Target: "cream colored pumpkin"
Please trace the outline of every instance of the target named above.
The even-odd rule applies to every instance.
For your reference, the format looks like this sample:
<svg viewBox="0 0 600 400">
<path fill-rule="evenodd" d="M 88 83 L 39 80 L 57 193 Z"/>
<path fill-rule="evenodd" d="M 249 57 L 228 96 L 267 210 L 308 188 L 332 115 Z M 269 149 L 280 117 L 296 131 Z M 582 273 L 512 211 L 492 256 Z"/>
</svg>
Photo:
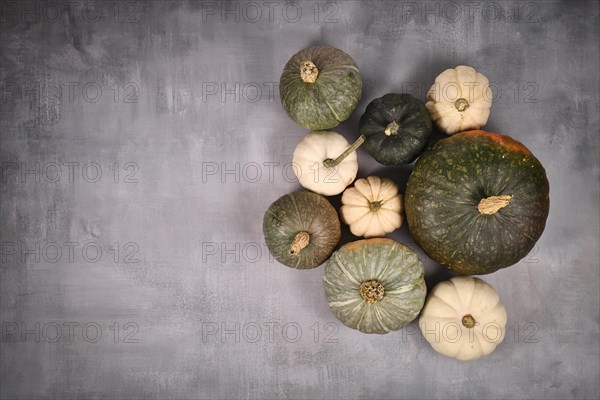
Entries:
<svg viewBox="0 0 600 400">
<path fill-rule="evenodd" d="M 500 301 L 496 290 L 481 279 L 465 276 L 458 276 L 442 282 L 435 286 L 428 296 L 420 317 L 419 326 L 426 340 L 430 343 L 434 350 L 443 355 L 465 361 L 475 360 L 493 352 L 498 344 L 504 340 L 507 317 L 505 307 Z"/>
<path fill-rule="evenodd" d="M 314 192 L 328 196 L 336 195 L 340 193 L 355 180 L 358 169 L 357 156 L 354 145 L 350 146 L 349 142 L 341 135 L 332 131 L 313 131 L 306 135 L 296 146 L 293 156 L 293 169 L 301 185 Z"/>
<path fill-rule="evenodd" d="M 341 199 L 342 205 L 340 210 L 343 221 L 348 224 L 352 233 L 357 236 L 362 236 L 366 238 L 382 236 L 399 228 L 402 223 L 402 199 L 398 185 L 389 179 L 371 176 L 365 179 L 359 179 L 355 182 L 354 187 L 347 188 L 344 192 Z"/>
<path fill-rule="evenodd" d="M 492 103 L 492 91 L 487 78 L 470 66 L 458 66 L 453 69 L 448 69 L 438 75 L 428 93 L 426 106 L 430 113 L 433 120 L 440 129 L 448 134 L 452 134 L 468 130 L 479 129 L 487 123 Z"/>
</svg>

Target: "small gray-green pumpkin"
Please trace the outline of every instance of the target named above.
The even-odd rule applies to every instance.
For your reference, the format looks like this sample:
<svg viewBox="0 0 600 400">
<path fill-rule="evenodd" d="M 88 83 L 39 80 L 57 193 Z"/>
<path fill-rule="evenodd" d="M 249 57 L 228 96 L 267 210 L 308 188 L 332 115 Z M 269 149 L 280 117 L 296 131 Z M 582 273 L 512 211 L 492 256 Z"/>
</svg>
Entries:
<svg viewBox="0 0 600 400">
<path fill-rule="evenodd" d="M 325 294 L 331 310 L 342 323 L 361 332 L 382 334 L 401 329 L 416 318 L 424 304 L 426 293 L 423 265 L 413 251 L 404 245 L 387 238 L 374 238 L 347 243 L 333 254 L 326 266 L 324 280 Z"/>
<path fill-rule="evenodd" d="M 362 82 L 357 65 L 349 55 L 338 49 L 330 46 L 313 46 L 300 51 L 291 57 L 284 69 L 280 79 L 280 96 L 283 107 L 291 119 L 301 126 L 311 130 L 326 130 L 334 127 L 348 118 L 359 102 L 362 91 Z"/>
<path fill-rule="evenodd" d="M 380 163 L 386 165 L 404 165 L 412 163 L 427 147 L 432 131 L 432 121 L 428 111 L 423 102 L 408 94 L 400 94 L 390 93 L 372 101 L 367 107 L 359 122 L 359 131 L 365 138 L 364 146 L 368 153 Z"/>
<path fill-rule="evenodd" d="M 283 196 L 270 205 L 264 216 L 263 223 L 263 231 L 268 249 L 277 261 L 291 268 L 304 269 L 316 268 L 328 259 L 339 242 L 341 235 L 340 222 L 336 211 L 324 196 L 311 192 L 305 191 L 288 194 Z"/>
</svg>

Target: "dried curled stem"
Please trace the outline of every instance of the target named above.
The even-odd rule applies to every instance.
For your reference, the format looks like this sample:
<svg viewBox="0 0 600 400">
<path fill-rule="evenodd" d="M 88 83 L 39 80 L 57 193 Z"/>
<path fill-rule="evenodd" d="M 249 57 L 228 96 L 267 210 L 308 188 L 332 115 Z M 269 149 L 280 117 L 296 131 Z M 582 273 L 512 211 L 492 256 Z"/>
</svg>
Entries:
<svg viewBox="0 0 600 400">
<path fill-rule="evenodd" d="M 318 76 L 319 72 L 316 66 L 313 62 L 309 61 L 302 61 L 300 64 L 300 75 L 302 80 L 307 83 L 314 83 Z"/>
<path fill-rule="evenodd" d="M 377 280 L 369 280 L 371 281 L 366 281 L 361 284 L 359 290 L 361 297 L 367 302 L 371 304 L 375 303 L 380 300 L 384 297 L 384 291 L 385 293 L 384 286 Z"/>
<path fill-rule="evenodd" d="M 502 208 L 507 206 L 512 200 L 513 196 L 509 195 L 503 195 L 499 196 L 491 196 L 483 199 L 479 202 L 478 207 L 478 211 L 482 214 L 489 215 L 493 215 Z"/>
<path fill-rule="evenodd" d="M 299 231 L 296 235 L 290 247 L 290 254 L 293 256 L 298 256 L 301 250 L 305 248 L 309 244 L 310 240 L 310 236 L 308 232 L 304 231 Z"/>
</svg>

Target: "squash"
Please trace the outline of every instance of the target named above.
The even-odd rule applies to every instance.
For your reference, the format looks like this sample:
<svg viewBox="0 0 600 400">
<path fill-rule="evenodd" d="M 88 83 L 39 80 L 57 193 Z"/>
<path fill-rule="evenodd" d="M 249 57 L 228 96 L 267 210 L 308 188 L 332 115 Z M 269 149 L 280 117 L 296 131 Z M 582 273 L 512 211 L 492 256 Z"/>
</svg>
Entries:
<svg viewBox="0 0 600 400">
<path fill-rule="evenodd" d="M 340 211 L 343 221 L 348 224 L 352 233 L 357 236 L 372 237 L 382 236 L 399 228 L 402 223 L 402 199 L 398 185 L 389 179 L 372 176 L 363 179 L 359 179 L 355 182 L 354 187 L 348 188 L 344 191 L 341 200 L 342 205 Z"/>
<path fill-rule="evenodd" d="M 263 223 L 263 231 L 267 247 L 276 260 L 285 265 L 292 268 L 303 269 L 315 268 L 328 259 L 339 242 L 341 235 L 340 223 L 335 209 L 323 196 L 310 192 L 304 191 L 285 195 L 280 198 L 270 205 L 264 216 Z"/>
<path fill-rule="evenodd" d="M 419 321 L 419 326 L 425 338 L 438 353 L 464 361 L 474 360 L 492 353 L 505 337 L 505 329 L 507 318 L 505 307 L 501 302 L 495 289 L 481 279 L 463 276 L 459 276 L 440 283 L 435 286 L 428 296 Z"/>
<path fill-rule="evenodd" d="M 408 94 L 400 94 L 390 93 L 374 100 L 368 105 L 359 122 L 360 133 L 366 137 L 364 146 L 368 153 L 380 163 L 386 165 L 404 165 L 412 163 L 426 148 L 432 133 L 432 122 L 428 111 L 422 101 Z"/>
<path fill-rule="evenodd" d="M 361 97 L 362 89 L 362 82 L 357 65 L 349 55 L 340 50 L 330 46 L 313 46 L 300 51 L 291 57 L 285 66 L 280 79 L 280 96 L 283 107 L 289 117 L 302 127 L 311 130 L 326 130 L 334 127 L 348 118 L 357 105 Z"/>
<path fill-rule="evenodd" d="M 459 132 L 481 128 L 487 123 L 492 103 L 492 91 L 488 80 L 485 76 L 469 66 L 458 66 L 453 69 L 448 69 L 437 76 L 434 83 L 428 92 L 426 106 L 437 126 L 444 132 L 450 135 Z"/>
<path fill-rule="evenodd" d="M 458 273 L 467 275 L 487 274 L 516 263 L 529 253 L 543 232 L 549 210 L 549 185 L 544 168 L 539 161 L 525 146 L 508 136 L 482 131 L 467 131 L 438 141 L 420 156 L 408 181 L 405 197 L 405 210 L 410 231 L 416 242 L 432 259 Z"/>
<path fill-rule="evenodd" d="M 329 196 L 339 194 L 354 181 L 358 170 L 357 156 L 355 150 L 363 141 L 359 139 L 352 147 L 342 135 L 332 131 L 313 131 L 304 137 L 295 148 L 293 155 L 293 170 L 301 185 L 306 188 L 317 193 Z"/>
<path fill-rule="evenodd" d="M 415 253 L 406 246 L 388 238 L 374 238 L 356 241 L 343 246 L 333 254 L 326 266 L 324 280 L 325 294 L 331 310 L 339 320 L 347 326 L 365 333 L 375 333 L 382 334 L 401 329 L 417 317 L 425 301 L 426 289 L 423 265 Z"/>
</svg>

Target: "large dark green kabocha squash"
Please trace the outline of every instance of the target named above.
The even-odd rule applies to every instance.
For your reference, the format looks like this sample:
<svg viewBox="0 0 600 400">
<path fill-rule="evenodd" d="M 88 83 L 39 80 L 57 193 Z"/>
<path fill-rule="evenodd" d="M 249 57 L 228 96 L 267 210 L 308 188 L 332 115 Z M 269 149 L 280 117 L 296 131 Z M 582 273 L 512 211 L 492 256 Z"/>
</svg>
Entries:
<svg viewBox="0 0 600 400">
<path fill-rule="evenodd" d="M 390 93 L 374 100 L 369 104 L 360 120 L 359 127 L 360 132 L 365 138 L 364 148 L 380 163 L 387 165 L 403 165 L 412 163 L 426 148 L 432 132 L 432 120 L 423 102 L 408 94 L 398 94 Z"/>
<path fill-rule="evenodd" d="M 305 49 L 292 56 L 286 65 L 280 79 L 280 96 L 283 107 L 291 119 L 301 126 L 311 130 L 324 130 L 332 128 L 348 118 L 359 102 L 362 91 L 362 82 L 357 65 L 349 55 L 338 49 L 328 46 L 314 46 Z"/>
<path fill-rule="evenodd" d="M 418 244 L 432 259 L 456 272 L 463 274 L 486 274 L 515 264 L 530 252 L 544 229 L 549 210 L 549 184 L 543 166 L 524 145 L 507 136 L 481 131 L 467 131 L 439 141 L 421 155 L 408 181 L 405 199 L 405 208 L 410 231 Z"/>
<path fill-rule="evenodd" d="M 264 216 L 263 223 L 263 231 L 268 249 L 277 261 L 291 268 L 304 269 L 316 268 L 329 258 L 340 240 L 341 232 L 339 219 L 336 211 L 324 196 L 311 192 L 305 191 L 288 194 L 283 196 L 270 205 Z"/>
<path fill-rule="evenodd" d="M 338 319 L 346 325 L 361 332 L 382 334 L 401 329 L 416 318 L 424 304 L 426 293 L 423 265 L 416 254 L 406 246 L 388 238 L 373 238 L 348 243 L 333 254 L 326 266 L 324 280 L 325 294 L 330 307 Z"/>
</svg>

